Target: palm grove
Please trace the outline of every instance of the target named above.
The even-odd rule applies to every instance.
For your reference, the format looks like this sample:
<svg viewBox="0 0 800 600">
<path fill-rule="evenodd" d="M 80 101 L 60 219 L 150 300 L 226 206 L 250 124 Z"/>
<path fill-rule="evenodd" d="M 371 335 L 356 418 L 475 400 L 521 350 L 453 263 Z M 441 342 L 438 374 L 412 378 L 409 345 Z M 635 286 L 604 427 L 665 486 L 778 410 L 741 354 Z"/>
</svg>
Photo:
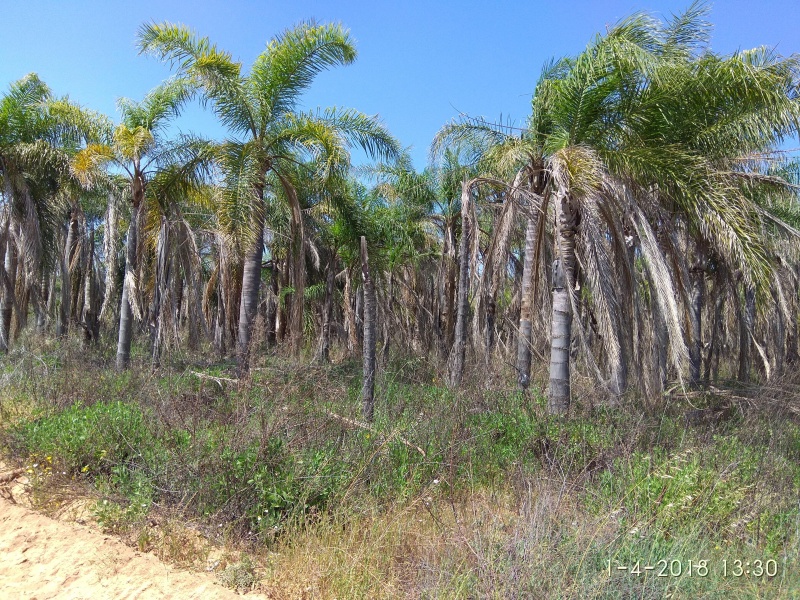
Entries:
<svg viewBox="0 0 800 600">
<path fill-rule="evenodd" d="M 140 51 L 170 63 L 175 75 L 138 101 L 121 99 L 119 124 L 56 96 L 34 74 L 11 84 L 0 101 L 0 348 L 6 351 L 29 331 L 81 337 L 89 348 L 104 336 L 117 340 L 116 367 L 125 370 L 133 359 L 158 365 L 165 350 L 235 356 L 240 378 L 268 351 L 316 362 L 364 358 L 363 416 L 373 418 L 375 374 L 392 354 L 426 356 L 453 388 L 475 364 L 495 384 L 546 388 L 550 413 L 568 412 L 575 373 L 591 377 L 607 399 L 660 394 L 672 383 L 701 387 L 722 379 L 765 380 L 798 361 L 798 169 L 779 149 L 798 132 L 800 61 L 761 47 L 722 57 L 710 51 L 702 4 L 667 22 L 637 13 L 593 40 L 580 54 L 548 63 L 537 81 L 529 118 L 521 128 L 465 117 L 442 127 L 432 144 L 430 167 L 419 173 L 382 122 L 352 109 L 299 110 L 299 100 L 318 72 L 355 61 L 356 52 L 348 32 L 337 25 L 303 23 L 277 36 L 247 69 L 210 41 L 177 24 L 147 24 L 139 32 Z M 229 133 L 221 143 L 173 133 L 183 107 L 196 99 L 215 115 Z M 354 147 L 364 149 L 374 164 L 353 168 L 350 156 Z"/>
</svg>

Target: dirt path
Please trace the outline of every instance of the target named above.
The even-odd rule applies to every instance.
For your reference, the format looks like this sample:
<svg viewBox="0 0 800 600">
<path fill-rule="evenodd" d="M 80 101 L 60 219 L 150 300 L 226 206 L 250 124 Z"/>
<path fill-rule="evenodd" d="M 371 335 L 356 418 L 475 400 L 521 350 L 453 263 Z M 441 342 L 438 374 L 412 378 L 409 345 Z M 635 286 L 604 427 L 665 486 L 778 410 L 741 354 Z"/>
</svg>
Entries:
<svg viewBox="0 0 800 600">
<path fill-rule="evenodd" d="M 212 576 L 206 574 L 183 572 L 166 565 L 153 555 L 137 552 L 116 539 L 91 530 L 78 524 L 56 521 L 0 497 L 0 598 L 36 600 L 57 599 L 79 600 L 160 599 L 231 599 L 244 600 L 241 596 L 217 584 Z M 244 597 L 249 599 L 265 597 L 253 594 Z"/>
</svg>

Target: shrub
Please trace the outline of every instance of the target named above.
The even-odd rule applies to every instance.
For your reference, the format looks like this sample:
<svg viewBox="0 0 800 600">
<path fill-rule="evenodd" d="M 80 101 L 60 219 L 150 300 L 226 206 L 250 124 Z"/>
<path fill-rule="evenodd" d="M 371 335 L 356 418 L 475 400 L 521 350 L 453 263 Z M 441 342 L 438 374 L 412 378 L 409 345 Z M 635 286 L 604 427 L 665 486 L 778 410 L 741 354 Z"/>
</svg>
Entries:
<svg viewBox="0 0 800 600">
<path fill-rule="evenodd" d="M 60 470 L 70 473 L 110 474 L 114 467 L 134 462 L 143 463 L 157 451 L 157 443 L 148 426 L 143 410 L 135 405 L 116 401 L 85 406 L 79 402 L 58 413 L 43 417 L 20 425 L 11 433 L 12 445 L 32 455 L 51 456 L 54 464 Z"/>
</svg>

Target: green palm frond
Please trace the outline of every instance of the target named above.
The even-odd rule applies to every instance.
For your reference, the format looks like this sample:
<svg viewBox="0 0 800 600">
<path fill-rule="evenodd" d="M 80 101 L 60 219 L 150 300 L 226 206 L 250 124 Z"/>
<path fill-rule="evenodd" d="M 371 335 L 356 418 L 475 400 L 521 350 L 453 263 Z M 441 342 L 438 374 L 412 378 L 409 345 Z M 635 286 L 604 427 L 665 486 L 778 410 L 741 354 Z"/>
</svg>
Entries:
<svg viewBox="0 0 800 600">
<path fill-rule="evenodd" d="M 138 161 L 155 147 L 156 141 L 151 131 L 143 126 L 136 126 L 130 129 L 126 124 L 121 124 L 114 130 L 114 153 L 123 161 Z"/>
<path fill-rule="evenodd" d="M 464 164 L 477 164 L 488 149 L 502 144 L 514 135 L 514 131 L 507 126 L 490 122 L 483 118 L 472 118 L 464 116 L 461 120 L 452 122 L 441 128 L 437 133 L 431 145 L 430 154 L 430 162 L 435 163 L 441 161 L 447 149 L 462 157 Z"/>
<path fill-rule="evenodd" d="M 219 157 L 224 174 L 224 185 L 219 204 L 218 218 L 221 230 L 239 240 L 249 239 L 251 216 L 260 203 L 253 192 L 263 180 L 263 156 L 256 142 L 244 144 L 229 142 L 220 147 Z"/>
<path fill-rule="evenodd" d="M 152 23 L 141 26 L 139 33 L 139 44 L 140 52 L 154 55 L 163 61 L 170 62 L 181 77 L 187 77 L 197 86 L 202 88 L 204 92 L 202 98 L 204 102 L 210 102 L 218 116 L 225 126 L 237 133 L 250 133 L 258 136 L 259 127 L 252 101 L 241 78 L 241 65 L 233 61 L 230 54 L 220 50 L 205 37 L 201 38 L 186 27 L 165 22 L 160 24 Z"/>
<path fill-rule="evenodd" d="M 109 145 L 97 144 L 89 144 L 74 156 L 72 165 L 73 171 L 77 179 L 83 184 L 87 186 L 91 184 L 100 173 L 105 165 L 116 160 L 116 155 L 113 148 Z"/>
<path fill-rule="evenodd" d="M 708 46 L 711 35 L 711 24 L 705 18 L 711 10 L 708 3 L 703 0 L 696 0 L 682 13 L 676 14 L 667 24 L 663 33 L 664 38 L 661 51 L 665 56 L 689 59 Z"/>
<path fill-rule="evenodd" d="M 376 116 L 369 116 L 353 109 L 338 109 L 334 107 L 317 113 L 317 117 L 337 130 L 352 144 L 359 146 L 373 159 L 384 161 L 390 161 L 399 158 L 402 153 L 401 146 L 388 129 Z"/>
<path fill-rule="evenodd" d="M 321 25 L 311 21 L 287 30 L 269 42 L 265 51 L 257 58 L 247 79 L 248 95 L 257 99 L 263 118 L 269 120 L 283 113 L 295 111 L 299 97 L 310 85 L 317 74 L 333 66 L 350 64 L 356 59 L 356 52 L 348 31 L 338 24 Z"/>
<path fill-rule="evenodd" d="M 122 125 L 131 130 L 145 130 L 154 134 L 163 129 L 170 120 L 180 115 L 181 110 L 185 104 L 194 95 L 194 85 L 186 78 L 173 78 L 166 81 L 152 90 L 139 102 L 124 98 L 118 100 L 117 105 L 122 117 Z"/>
<path fill-rule="evenodd" d="M 316 175 L 323 179 L 327 177 L 338 167 L 342 165 L 349 165 L 350 155 L 347 143 L 340 130 L 331 123 L 312 114 L 296 114 L 288 113 L 280 120 L 273 123 L 272 128 L 275 134 L 270 138 L 274 149 L 283 148 L 294 152 L 277 156 L 291 162 L 297 160 L 291 157 L 295 153 L 299 153 L 302 161 L 315 164 L 318 168 Z"/>
</svg>

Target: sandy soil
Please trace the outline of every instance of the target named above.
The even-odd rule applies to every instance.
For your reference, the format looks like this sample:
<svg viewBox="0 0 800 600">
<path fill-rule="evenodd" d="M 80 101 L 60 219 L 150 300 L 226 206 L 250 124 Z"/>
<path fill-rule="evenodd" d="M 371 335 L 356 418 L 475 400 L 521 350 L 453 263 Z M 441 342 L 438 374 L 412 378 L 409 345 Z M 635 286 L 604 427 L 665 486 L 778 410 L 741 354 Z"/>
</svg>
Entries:
<svg viewBox="0 0 800 600">
<path fill-rule="evenodd" d="M 149 599 L 252 599 L 265 597 L 250 593 L 243 597 L 219 585 L 211 574 L 183 572 L 164 564 L 155 556 L 138 552 L 116 539 L 72 522 L 56 521 L 15 503 L 7 484 L 0 500 L 0 598 L 36 600 L 54 599 L 85 600 Z"/>
</svg>

